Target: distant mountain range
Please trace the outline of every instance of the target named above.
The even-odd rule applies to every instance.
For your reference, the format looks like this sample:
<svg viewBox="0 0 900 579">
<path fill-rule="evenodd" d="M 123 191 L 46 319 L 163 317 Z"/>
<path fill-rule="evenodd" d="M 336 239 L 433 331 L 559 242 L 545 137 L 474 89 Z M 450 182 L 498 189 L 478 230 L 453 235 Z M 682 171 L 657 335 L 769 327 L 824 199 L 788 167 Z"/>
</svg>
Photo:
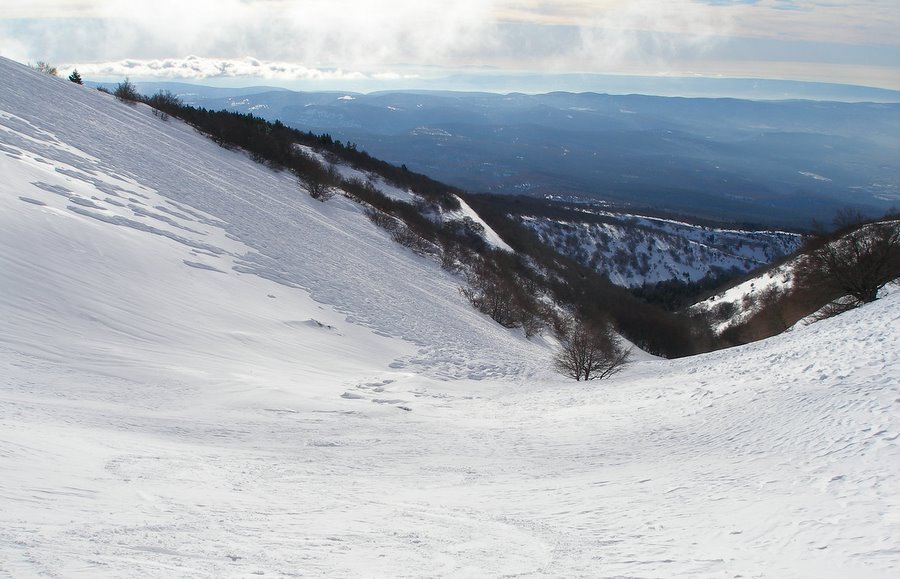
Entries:
<svg viewBox="0 0 900 579">
<path fill-rule="evenodd" d="M 344 93 L 330 92 L 306 93 L 260 87 L 241 89 L 166 83 L 137 84 L 144 94 L 169 89 L 189 104 L 252 114 L 355 144 L 373 155 L 471 191 L 609 201 L 628 204 L 636 210 L 667 210 L 693 217 L 779 227 L 808 227 L 813 219 L 828 222 L 837 209 L 851 205 L 866 214 L 879 215 L 900 203 L 900 103 L 803 101 L 762 101 L 559 92 L 542 95 L 439 92 Z"/>
<path fill-rule="evenodd" d="M 414 89 L 418 91 L 448 91 L 447 87 L 452 86 L 454 91 L 470 92 L 539 94 L 556 91 L 577 93 L 588 92 L 616 95 L 634 94 L 694 98 L 732 98 L 758 100 L 776 100 L 799 99 L 824 101 L 900 103 L 900 90 L 845 84 L 773 79 L 691 77 L 673 77 L 595 74 L 497 74 L 493 71 L 480 73 L 469 72 L 433 79 L 417 78 L 414 86 L 382 88 L 382 92 Z M 144 90 L 169 90 L 173 92 L 194 92 L 204 97 L 215 96 L 215 91 L 228 90 L 244 91 L 240 94 L 252 94 L 286 89 L 275 87 L 224 88 L 214 79 L 208 79 L 213 86 L 174 82 L 150 82 L 136 83 Z M 335 92 L 350 88 L 335 86 Z M 295 85 L 292 90 L 308 90 Z M 359 88 L 356 92 L 372 92 Z"/>
</svg>

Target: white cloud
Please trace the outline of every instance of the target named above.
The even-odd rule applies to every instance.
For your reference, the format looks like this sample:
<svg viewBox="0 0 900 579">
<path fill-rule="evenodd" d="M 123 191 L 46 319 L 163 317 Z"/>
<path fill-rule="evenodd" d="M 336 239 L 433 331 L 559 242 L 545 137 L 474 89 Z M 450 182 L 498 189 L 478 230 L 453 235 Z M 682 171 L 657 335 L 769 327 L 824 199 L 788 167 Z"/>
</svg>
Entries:
<svg viewBox="0 0 900 579">
<path fill-rule="evenodd" d="M 543 72 L 609 72 L 655 74 L 675 73 L 704 62 L 725 62 L 728 71 L 739 70 L 743 62 L 790 62 L 789 43 L 810 42 L 802 50 L 815 53 L 813 42 L 848 43 L 860 48 L 849 63 L 847 54 L 832 59 L 833 65 L 874 64 L 889 68 L 883 61 L 894 52 L 869 61 L 861 51 L 878 51 L 877 43 L 897 47 L 896 23 L 900 20 L 900 3 L 895 0 L 798 0 L 788 5 L 784 0 L 462 0 L 444 3 L 415 0 L 161 0 L 146 2 L 61 0 L 29 0 L 4 9 L 0 17 L 0 53 L 18 60 L 44 60 L 77 65 L 81 71 L 108 71 L 112 77 L 132 69 L 131 75 L 155 74 L 175 78 L 208 78 L 212 76 L 246 76 L 259 69 L 261 78 L 351 78 L 355 73 L 371 79 L 395 80 L 396 71 L 413 68 L 458 69 L 474 67 Z M 822 80 L 828 80 L 826 53 L 839 54 L 840 45 L 805 59 L 824 64 Z M 763 51 L 760 44 L 735 42 L 736 37 L 769 43 Z M 254 69 L 250 56 L 268 64 Z M 202 55 L 193 61 L 184 55 Z"/>
<path fill-rule="evenodd" d="M 192 80 L 232 78 L 250 78 L 287 81 L 349 81 L 372 80 L 400 80 L 416 76 L 387 71 L 371 73 L 335 68 L 314 68 L 287 62 L 262 61 L 254 58 L 232 59 L 213 59 L 196 56 L 190 56 L 182 59 L 128 59 L 116 61 L 78 65 L 79 70 L 83 76 L 94 78 L 164 78 L 174 80 Z"/>
<path fill-rule="evenodd" d="M 114 45 L 100 57 L 108 60 L 124 57 L 178 57 L 188 54 L 201 54 L 208 57 L 241 58 L 249 54 L 263 59 L 305 63 L 310 66 L 381 67 L 384 63 L 445 62 L 455 53 L 488 37 L 492 19 L 491 2 L 482 0 L 459 0 L 439 6 L 417 0 L 306 0 L 302 2 L 279 0 L 163 0 L 136 3 L 107 0 L 95 3 L 93 13 L 114 28 L 127 31 L 124 42 Z"/>
<path fill-rule="evenodd" d="M 650 64 L 663 67 L 685 50 L 695 52 L 711 48 L 731 31 L 732 23 L 728 13 L 698 3 L 692 0 L 669 0 L 665 2 L 650 0 L 633 0 L 625 3 L 620 2 L 606 10 L 597 14 L 587 23 L 581 26 L 582 56 L 588 63 L 604 69 L 618 68 L 622 65 Z"/>
</svg>

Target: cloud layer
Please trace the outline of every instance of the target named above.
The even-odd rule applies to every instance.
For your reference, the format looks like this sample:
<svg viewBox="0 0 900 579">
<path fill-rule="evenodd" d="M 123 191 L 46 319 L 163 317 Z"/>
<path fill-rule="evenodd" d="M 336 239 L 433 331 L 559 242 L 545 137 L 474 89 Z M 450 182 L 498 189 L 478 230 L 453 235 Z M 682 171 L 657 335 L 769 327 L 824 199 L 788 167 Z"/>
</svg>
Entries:
<svg viewBox="0 0 900 579">
<path fill-rule="evenodd" d="M 266 79 L 301 78 L 326 80 L 396 74 L 400 70 L 488 68 L 553 72 L 604 72 L 654 74 L 716 74 L 736 76 L 762 63 L 793 63 L 798 71 L 804 63 L 828 80 L 828 67 L 875 66 L 875 85 L 900 79 L 900 44 L 895 29 L 900 20 L 900 3 L 895 0 L 533 0 L 460 0 L 442 4 L 412 0 L 157 0 L 150 2 L 63 0 L 32 0 L 7 8 L 0 17 L 0 54 L 22 61 L 40 59 L 113 74 L 124 72 L 179 78 L 254 76 Z"/>
<path fill-rule="evenodd" d="M 279 62 L 263 61 L 254 58 L 230 59 L 213 59 L 196 56 L 190 56 L 180 59 L 127 59 L 116 61 L 84 64 L 79 66 L 79 70 L 84 76 L 101 79 L 120 79 L 124 77 L 139 78 L 159 78 L 171 80 L 188 80 L 246 78 L 281 81 L 316 81 L 339 82 L 380 81 L 392 81 L 415 78 L 416 75 L 387 71 L 365 73 L 358 71 L 335 68 L 313 68 L 289 62 Z"/>
</svg>

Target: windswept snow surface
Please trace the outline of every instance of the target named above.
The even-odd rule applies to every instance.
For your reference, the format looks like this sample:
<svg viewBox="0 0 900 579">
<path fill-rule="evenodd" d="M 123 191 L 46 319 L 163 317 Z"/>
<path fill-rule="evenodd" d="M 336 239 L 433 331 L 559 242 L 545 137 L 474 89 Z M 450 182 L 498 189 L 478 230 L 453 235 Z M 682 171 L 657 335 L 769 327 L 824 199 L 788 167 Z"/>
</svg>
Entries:
<svg viewBox="0 0 900 579">
<path fill-rule="evenodd" d="M 900 362 L 900 294 L 768 341 L 690 359 L 641 361 L 608 382 L 587 384 L 562 381 L 545 370 L 550 349 L 490 323 L 459 297 L 456 280 L 431 262 L 395 245 L 347 200 L 313 201 L 290 178 L 217 146 L 174 119 L 167 122 L 97 92 L 0 60 L 0 296 L 0 576 L 117 577 L 345 576 L 560 577 L 895 577 L 900 575 Z"/>
</svg>

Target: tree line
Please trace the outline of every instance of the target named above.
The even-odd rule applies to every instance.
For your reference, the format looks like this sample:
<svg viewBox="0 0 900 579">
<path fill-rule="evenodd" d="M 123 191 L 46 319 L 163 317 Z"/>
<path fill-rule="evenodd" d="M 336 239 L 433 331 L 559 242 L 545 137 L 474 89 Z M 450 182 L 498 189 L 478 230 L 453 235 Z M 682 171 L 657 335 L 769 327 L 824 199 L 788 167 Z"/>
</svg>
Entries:
<svg viewBox="0 0 900 579">
<path fill-rule="evenodd" d="M 460 291 L 474 306 L 505 327 L 522 328 L 528 337 L 549 327 L 568 349 L 581 349 L 587 339 L 609 359 L 627 359 L 608 337 L 611 327 L 645 351 L 670 358 L 691 355 L 773 335 L 828 302 L 833 311 L 871 301 L 883 285 L 899 275 L 897 225 L 862 223 L 860 215 L 847 213 L 837 216 L 835 233 L 815 235 L 805 248 L 796 274 L 799 281 L 791 292 L 770 292 L 760 297 L 765 306 L 745 323 L 718 337 L 713 333 L 707 320 L 675 309 L 685 304 L 695 291 L 706 289 L 734 272 L 722 272 L 699 286 L 665 285 L 633 291 L 613 285 L 600 273 L 550 249 L 531 230 L 508 216 L 512 213 L 532 212 L 559 217 L 572 214 L 573 209 L 530 198 L 472 194 L 375 158 L 351 143 L 345 144 L 329 135 L 306 132 L 248 114 L 184 105 L 176 96 L 164 91 L 145 98 L 126 80 L 113 93 L 126 102 L 144 102 L 163 115 L 173 115 L 196 127 L 222 146 L 244 148 L 256 161 L 293 171 L 312 197 L 324 200 L 339 192 L 369 206 L 372 220 L 389 231 L 394 240 L 420 253 L 436 255 L 444 267 L 461 273 L 466 281 Z M 457 197 L 463 198 L 514 250 L 513 254 L 488 247 L 472 223 L 435 219 L 444 210 L 460 209 Z M 409 203 L 387 197 L 367 181 L 342 179 L 333 167 L 335 162 L 346 163 L 361 171 L 378 174 L 386 180 L 421 197 L 421 203 Z M 575 378 L 604 377 L 607 373 L 582 369 L 567 372 Z M 326 159 L 325 164 L 297 147 L 307 146 Z M 604 215 L 588 218 L 604 223 Z M 842 303 L 836 300 L 848 294 L 852 297 Z M 563 312 L 549 304 L 562 305 Z"/>
</svg>

